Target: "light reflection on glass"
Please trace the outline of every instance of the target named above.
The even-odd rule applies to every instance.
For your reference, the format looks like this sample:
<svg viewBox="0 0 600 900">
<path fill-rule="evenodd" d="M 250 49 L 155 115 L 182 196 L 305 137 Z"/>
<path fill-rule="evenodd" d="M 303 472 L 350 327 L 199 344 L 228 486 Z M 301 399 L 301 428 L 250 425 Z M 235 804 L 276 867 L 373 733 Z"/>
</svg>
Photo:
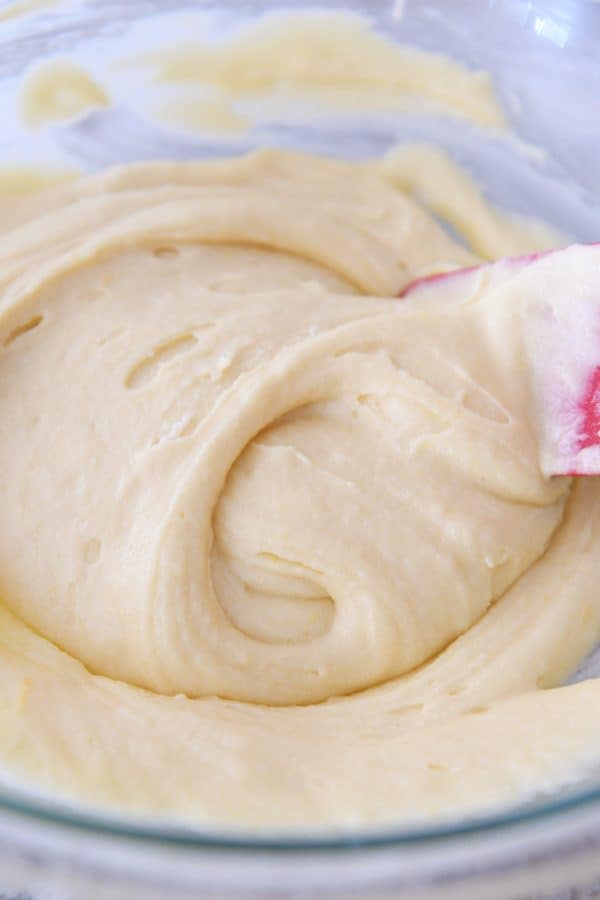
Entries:
<svg viewBox="0 0 600 900">
<path fill-rule="evenodd" d="M 568 40 L 570 31 L 568 23 L 560 23 L 554 20 L 537 16 L 534 22 L 534 30 L 537 35 L 550 41 L 561 48 L 565 46 Z"/>
</svg>

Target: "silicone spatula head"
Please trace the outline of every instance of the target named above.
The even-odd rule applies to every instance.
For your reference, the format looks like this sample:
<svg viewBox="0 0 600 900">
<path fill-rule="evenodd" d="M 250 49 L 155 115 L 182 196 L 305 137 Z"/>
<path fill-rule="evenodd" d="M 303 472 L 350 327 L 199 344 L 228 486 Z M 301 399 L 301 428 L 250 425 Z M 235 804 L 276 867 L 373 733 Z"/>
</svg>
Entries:
<svg viewBox="0 0 600 900">
<path fill-rule="evenodd" d="M 545 475 L 591 476 L 600 474 L 600 245 L 573 245 L 563 250 L 498 261 L 500 262 L 423 278 L 408 285 L 401 295 L 415 301 L 443 304 L 464 302 L 489 291 L 499 290 L 499 294 L 508 287 L 520 304 L 523 343 L 533 396 L 539 448 L 540 467 Z"/>
</svg>

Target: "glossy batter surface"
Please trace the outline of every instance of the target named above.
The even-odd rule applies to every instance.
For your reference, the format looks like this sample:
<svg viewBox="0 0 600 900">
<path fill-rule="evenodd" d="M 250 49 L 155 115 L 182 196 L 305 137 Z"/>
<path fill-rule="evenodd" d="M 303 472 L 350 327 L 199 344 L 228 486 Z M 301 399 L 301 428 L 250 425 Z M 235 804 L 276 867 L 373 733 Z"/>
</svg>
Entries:
<svg viewBox="0 0 600 900">
<path fill-rule="evenodd" d="M 5 774 L 82 801 L 222 825 L 303 826 L 378 823 L 454 814 L 516 799 L 564 780 L 596 757 L 600 735 L 595 682 L 551 690 L 599 638 L 600 490 L 593 480 L 544 479 L 540 472 L 523 338 L 518 278 L 493 292 L 485 292 L 485 275 L 470 296 L 446 304 L 396 299 L 403 286 L 422 274 L 468 264 L 475 259 L 387 179 L 381 167 L 265 152 L 229 163 L 138 165 L 23 200 L 0 244 L 0 593 L 5 605 L 0 614 L 0 756 Z"/>
</svg>

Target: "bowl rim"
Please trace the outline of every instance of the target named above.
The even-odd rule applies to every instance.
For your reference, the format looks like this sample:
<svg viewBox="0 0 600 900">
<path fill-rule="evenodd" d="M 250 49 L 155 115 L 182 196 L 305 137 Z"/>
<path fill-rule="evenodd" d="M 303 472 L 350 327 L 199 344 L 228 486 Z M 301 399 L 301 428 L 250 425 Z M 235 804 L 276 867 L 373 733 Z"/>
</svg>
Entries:
<svg viewBox="0 0 600 900">
<path fill-rule="evenodd" d="M 191 823 L 152 820 L 94 810 L 90 807 L 76 807 L 57 800 L 30 798 L 16 790 L 8 792 L 0 790 L 0 813 L 16 814 L 40 824 L 77 830 L 82 835 L 132 839 L 148 847 L 158 844 L 180 849 L 277 853 L 346 851 L 360 849 L 406 848 L 422 845 L 430 846 L 459 838 L 494 833 L 507 833 L 515 827 L 554 820 L 562 815 L 600 805 L 600 785 L 577 791 L 565 796 L 479 815 L 474 815 L 458 820 L 446 820 L 432 826 L 385 826 L 353 828 L 323 827 L 318 830 L 269 830 L 243 829 L 235 826 L 215 828 L 197 826 Z"/>
</svg>

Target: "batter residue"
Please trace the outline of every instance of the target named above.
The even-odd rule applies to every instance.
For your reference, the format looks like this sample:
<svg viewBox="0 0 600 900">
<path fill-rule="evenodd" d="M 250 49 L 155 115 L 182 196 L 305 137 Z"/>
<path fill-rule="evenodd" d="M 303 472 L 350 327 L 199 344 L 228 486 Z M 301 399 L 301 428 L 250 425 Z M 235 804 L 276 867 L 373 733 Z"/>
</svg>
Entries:
<svg viewBox="0 0 600 900">
<path fill-rule="evenodd" d="M 67 60 L 53 60 L 41 64 L 31 71 L 24 80 L 22 91 L 22 115 L 29 125 L 36 128 L 49 123 L 59 122 L 77 117 L 95 108 L 108 106 L 110 102 L 108 94 L 85 70 Z"/>
<path fill-rule="evenodd" d="M 220 40 L 191 41 L 184 39 L 174 44 L 124 61 L 125 67 L 147 65 L 153 73 L 150 91 L 160 84 L 176 89 L 175 98 L 161 104 L 157 116 L 191 130 L 233 132 L 261 121 L 298 116 L 310 108 L 313 116 L 410 112 L 414 114 L 435 114 L 467 120 L 486 129 L 503 130 L 508 122 L 487 72 L 473 70 L 446 55 L 401 45 L 375 30 L 367 17 L 340 11 L 301 12 L 267 16 L 242 26 Z"/>
<path fill-rule="evenodd" d="M 565 780 L 595 757 L 600 738 L 597 683 L 554 688 L 599 637 L 600 487 L 595 480 L 544 479 L 540 474 L 521 335 L 518 287 L 476 293 L 447 305 L 396 297 L 415 276 L 475 261 L 413 201 L 397 190 L 380 167 L 263 151 L 233 162 L 137 165 L 55 188 L 18 209 L 0 244 L 0 590 L 1 760 L 5 776 L 87 802 L 219 825 L 336 826 L 404 821 L 459 813 L 517 799 Z"/>
</svg>

